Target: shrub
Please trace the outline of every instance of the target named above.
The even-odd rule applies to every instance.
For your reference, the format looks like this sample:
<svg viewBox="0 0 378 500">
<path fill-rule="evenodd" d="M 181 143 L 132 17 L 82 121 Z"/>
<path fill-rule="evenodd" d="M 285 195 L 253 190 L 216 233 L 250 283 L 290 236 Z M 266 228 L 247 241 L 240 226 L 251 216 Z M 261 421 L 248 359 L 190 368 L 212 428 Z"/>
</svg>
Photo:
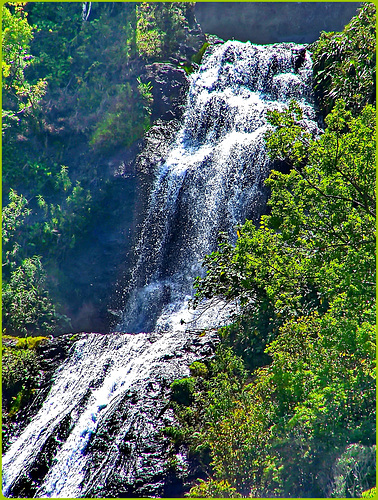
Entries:
<svg viewBox="0 0 378 500">
<path fill-rule="evenodd" d="M 208 375 L 208 370 L 207 366 L 204 363 L 197 361 L 191 364 L 189 368 L 190 372 L 193 377 L 201 377 L 206 378 Z"/>
<path fill-rule="evenodd" d="M 28 349 L 5 347 L 4 346 L 2 356 L 2 381 L 4 390 L 10 391 L 14 391 L 14 388 L 20 384 L 27 385 L 30 381 L 35 379 L 39 369 L 39 360 L 38 355 L 34 349 Z"/>
<path fill-rule="evenodd" d="M 375 46 L 376 37 L 375 26 L 375 15 L 376 9 L 373 3 L 366 2 L 361 8 L 358 15 L 347 25 L 341 33 L 322 33 L 320 38 L 313 46 L 314 72 L 315 88 L 318 93 L 321 106 L 325 114 L 330 112 L 337 99 L 341 98 L 347 101 L 349 109 L 359 113 L 366 104 L 375 104 L 375 69 L 376 65 Z"/>
<path fill-rule="evenodd" d="M 176 380 L 171 384 L 172 396 L 172 400 L 178 403 L 183 405 L 188 406 L 193 402 L 194 398 L 194 392 L 196 383 L 196 379 L 193 377 L 190 377 Z"/>
<path fill-rule="evenodd" d="M 192 498 L 241 498 L 240 494 L 236 492 L 236 488 L 232 488 L 228 482 L 223 480 L 219 481 L 211 479 L 207 481 L 199 480 L 199 484 L 191 489 L 189 495 Z"/>
<path fill-rule="evenodd" d="M 108 111 L 104 115 L 103 119 L 99 120 L 96 125 L 89 144 L 97 151 L 103 153 L 109 152 L 116 147 L 127 147 L 140 138 L 150 125 L 150 119 L 152 98 L 151 87 L 147 84 L 142 84 L 139 79 L 138 86 L 133 86 L 129 83 L 121 84 L 117 85 L 115 89 L 115 96 L 109 105 Z"/>
<path fill-rule="evenodd" d="M 3 326 L 8 334 L 25 336 L 27 335 L 50 334 L 54 332 L 56 325 L 56 317 L 55 310 L 45 286 L 45 282 L 46 276 L 39 257 L 36 256 L 24 259 L 22 263 L 11 273 L 10 282 L 3 284 L 2 302 L 3 312 Z"/>
</svg>

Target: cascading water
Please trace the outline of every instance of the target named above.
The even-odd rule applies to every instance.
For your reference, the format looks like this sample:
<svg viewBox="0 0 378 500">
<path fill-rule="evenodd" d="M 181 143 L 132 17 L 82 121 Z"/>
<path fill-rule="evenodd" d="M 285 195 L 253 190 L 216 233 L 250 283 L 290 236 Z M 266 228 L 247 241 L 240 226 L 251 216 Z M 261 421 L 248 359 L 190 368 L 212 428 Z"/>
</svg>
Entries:
<svg viewBox="0 0 378 500">
<path fill-rule="evenodd" d="M 293 97 L 301 104 L 309 129 L 316 130 L 311 83 L 311 61 L 308 53 L 299 55 L 300 46 L 289 44 L 265 46 L 229 42 L 212 48 L 197 73 L 193 74 L 183 124 L 165 162 L 157 167 L 148 211 L 136 250 L 138 257 L 128 291 L 129 298 L 117 330 L 138 333 L 90 334 L 80 336 L 67 360 L 56 373 L 51 390 L 39 412 L 3 457 L 3 491 L 6 496 L 62 497 L 66 498 L 89 497 L 156 496 L 164 494 L 164 455 L 167 445 L 159 430 L 173 421 L 167 400 L 170 382 L 189 373 L 188 367 L 191 362 L 211 353 L 211 337 L 199 337 L 193 330 L 187 331 L 181 319 L 194 321 L 197 327 L 210 327 L 222 321 L 216 309 L 197 320 L 187 309 L 194 277 L 201 273 L 201 261 L 206 254 L 215 249 L 217 235 L 222 229 L 235 239 L 235 226 L 249 218 L 257 220 L 264 207 L 267 195 L 263 184 L 270 167 L 262 138 L 267 129 L 266 114 L 267 109 L 282 108 Z"/>
<path fill-rule="evenodd" d="M 198 72 L 192 78 L 183 125 L 165 162 L 158 167 L 148 212 L 136 251 L 139 256 L 130 285 L 131 293 L 118 329 L 126 331 L 142 331 L 156 328 L 166 330 L 174 314 L 188 316 L 186 303 L 192 292 L 193 279 L 201 273 L 201 263 L 205 255 L 215 250 L 218 231 L 226 231 L 233 241 L 236 237 L 235 226 L 249 218 L 257 221 L 265 205 L 268 193 L 263 184 L 269 172 L 269 161 L 266 154 L 263 136 L 267 129 L 266 110 L 283 107 L 293 98 L 298 99 L 310 124 L 314 118 L 313 99 L 311 88 L 311 61 L 307 55 L 300 69 L 296 70 L 300 47 L 290 44 L 255 46 L 238 42 L 227 42 L 210 53 Z"/>
</svg>

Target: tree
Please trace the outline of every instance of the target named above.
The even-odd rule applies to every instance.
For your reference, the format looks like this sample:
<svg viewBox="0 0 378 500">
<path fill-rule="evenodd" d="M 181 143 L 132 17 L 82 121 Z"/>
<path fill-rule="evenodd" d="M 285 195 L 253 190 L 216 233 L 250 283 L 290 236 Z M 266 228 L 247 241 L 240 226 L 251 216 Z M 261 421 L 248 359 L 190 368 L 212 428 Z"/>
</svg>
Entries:
<svg viewBox="0 0 378 500">
<path fill-rule="evenodd" d="M 9 194 L 9 204 L 2 208 L 2 257 L 3 279 L 9 277 L 9 273 L 20 261 L 19 256 L 19 252 L 21 248 L 20 228 L 23 224 L 27 216 L 31 213 L 29 208 L 27 206 L 27 200 L 21 194 L 20 196 L 12 189 Z"/>
<path fill-rule="evenodd" d="M 375 104 L 376 96 L 376 78 L 375 74 L 376 64 L 375 44 L 376 38 L 376 8 L 373 3 L 365 2 L 359 12 L 344 29 L 341 33 L 322 33 L 318 41 L 313 44 L 311 48 L 313 52 L 315 86 L 322 109 L 326 115 L 330 112 L 337 99 L 341 98 L 346 101 L 349 109 L 356 113 L 360 112 L 366 104 Z"/>
<path fill-rule="evenodd" d="M 54 332 L 57 323 L 55 310 L 45 286 L 45 281 L 46 277 L 39 256 L 24 259 L 22 262 L 11 274 L 10 280 L 3 285 L 2 295 L 3 327 L 7 334 L 21 336 L 46 335 Z"/>
<path fill-rule="evenodd" d="M 30 43 L 33 37 L 32 29 L 27 20 L 27 15 L 22 4 L 15 4 L 9 7 L 3 5 L 2 16 L 2 51 L 3 56 L 2 63 L 3 112 L 3 134 L 9 127 L 17 125 L 26 119 L 32 121 L 35 125 L 38 120 L 39 103 L 42 97 L 45 93 L 46 83 L 45 79 L 40 79 L 37 83 L 31 84 L 27 79 L 25 75 L 26 69 L 33 64 L 34 57 L 30 53 Z"/>
<path fill-rule="evenodd" d="M 271 320 L 280 322 L 279 317 L 296 317 L 315 310 L 324 311 L 340 293 L 346 293 L 349 309 L 357 315 L 373 306 L 375 281 L 375 221 L 375 197 L 373 180 L 375 175 L 375 110 L 368 105 L 356 119 L 347 110 L 340 100 L 326 120 L 328 127 L 319 138 L 312 139 L 301 120 L 301 109 L 293 103 L 285 113 L 271 112 L 268 119 L 277 129 L 267 134 L 267 142 L 271 156 L 288 162 L 293 168 L 287 175 L 274 170 L 266 183 L 271 187 L 270 215 L 262 217 L 259 229 L 249 220 L 239 231 L 239 237 L 234 248 L 224 242 L 219 250 L 206 258 L 207 275 L 196 280 L 197 293 L 194 304 L 207 297 L 218 296 L 228 300 L 238 300 L 246 312 L 249 306 L 254 310 L 267 301 L 273 309 Z"/>
<path fill-rule="evenodd" d="M 375 327 L 367 323 L 360 324 L 344 316 L 345 304 L 342 299 L 322 317 L 316 313 L 286 322 L 280 330 L 278 337 L 267 349 L 273 360 L 269 365 L 254 372 L 253 382 L 229 395 L 228 408 L 214 399 L 213 394 L 222 387 L 214 379 L 207 384 L 213 389 L 204 396 L 207 409 L 203 415 L 203 428 L 200 439 L 208 441 L 212 454 L 211 464 L 217 481 L 225 481 L 244 496 L 263 497 L 267 496 L 300 497 L 307 496 L 324 497 L 341 488 L 348 494 L 354 494 L 374 485 L 372 462 L 365 463 L 367 454 L 370 458 L 374 444 L 375 412 L 374 344 Z M 341 477 L 344 469 L 352 476 L 351 469 L 361 472 L 357 482 Z M 344 462 L 352 445 L 359 450 L 350 466 Z M 197 489 L 193 489 L 193 496 L 197 495 Z"/>
<path fill-rule="evenodd" d="M 269 112 L 269 121 L 274 128 L 266 134 L 266 141 L 271 157 L 287 163 L 291 170 L 286 174 L 274 170 L 267 181 L 271 189 L 270 214 L 262 217 L 259 228 L 250 221 L 238 228 L 238 238 L 234 247 L 223 238 L 219 250 L 205 258 L 206 276 L 196 280 L 195 305 L 213 297 L 239 303 L 241 315 L 234 324 L 221 330 L 221 339 L 241 355 L 251 371 L 252 384 L 235 387 L 232 393 L 223 390 L 222 377 L 212 377 L 196 398 L 204 407 L 200 438 L 211 450 L 212 479 L 190 491 L 193 496 L 212 494 L 222 496 L 222 482 L 245 496 L 329 496 L 341 491 L 353 495 L 375 485 L 370 458 L 374 444 L 375 410 L 374 344 L 375 336 L 375 191 L 375 109 L 368 104 L 355 118 L 340 99 L 326 119 L 327 129 L 316 138 L 308 132 L 299 106 L 293 102 L 285 112 Z M 257 358 L 267 366 L 256 368 L 254 363 L 263 346 L 266 358 Z M 223 398 L 213 398 L 223 391 Z M 357 481 L 351 480 L 362 471 Z"/>
<path fill-rule="evenodd" d="M 2 292 L 2 310 L 3 328 L 7 334 L 21 336 L 50 334 L 54 332 L 60 320 L 67 321 L 67 318 L 58 315 L 48 292 L 46 281 L 46 274 L 42 264 L 41 257 L 35 255 L 27 257 L 31 240 L 30 232 L 23 227 L 32 213 L 24 196 L 18 195 L 15 191 L 11 190 L 9 195 L 10 201 L 3 209 L 2 214 L 3 255 Z"/>
</svg>

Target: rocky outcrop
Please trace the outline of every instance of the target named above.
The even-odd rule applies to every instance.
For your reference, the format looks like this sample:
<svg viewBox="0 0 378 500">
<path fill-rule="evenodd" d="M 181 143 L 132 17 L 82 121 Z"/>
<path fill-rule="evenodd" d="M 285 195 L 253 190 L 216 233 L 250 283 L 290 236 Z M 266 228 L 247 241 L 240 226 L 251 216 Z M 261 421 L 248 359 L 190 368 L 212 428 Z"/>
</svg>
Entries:
<svg viewBox="0 0 378 500">
<path fill-rule="evenodd" d="M 85 479 L 85 497 L 100 498 L 131 498 L 181 496 L 188 490 L 188 481 L 191 476 L 191 465 L 186 449 L 182 448 L 179 453 L 173 450 L 170 438 L 165 435 L 164 428 L 175 424 L 175 419 L 170 404 L 170 384 L 177 375 L 176 366 L 181 365 L 181 373 L 185 373 L 185 366 L 195 359 L 209 359 L 213 353 L 218 338 L 214 331 L 201 338 L 195 332 L 189 336 L 179 351 L 162 353 L 161 364 L 158 370 L 146 385 L 141 389 L 127 392 L 119 402 L 113 412 L 103 419 L 86 452 L 91 455 L 91 460 Z M 152 333 L 151 342 L 158 340 L 160 334 Z M 172 462 L 176 462 L 175 470 L 172 470 Z M 143 414 L 139 411 L 143 407 Z"/>
<path fill-rule="evenodd" d="M 182 115 L 187 93 L 189 87 L 189 83 L 184 70 L 178 68 L 172 64 L 164 63 L 154 63 L 146 67 L 147 73 L 147 78 L 153 83 L 153 105 L 151 117 L 152 122 L 158 119 L 167 120 L 176 119 L 180 119 Z"/>
<path fill-rule="evenodd" d="M 166 158 L 170 148 L 175 138 L 175 135 L 181 126 L 180 120 L 172 120 L 165 122 L 162 120 L 157 120 L 151 128 L 146 134 L 143 141 L 143 148 L 136 160 L 136 172 L 147 175 L 153 175 L 157 166 L 163 162 Z"/>
</svg>

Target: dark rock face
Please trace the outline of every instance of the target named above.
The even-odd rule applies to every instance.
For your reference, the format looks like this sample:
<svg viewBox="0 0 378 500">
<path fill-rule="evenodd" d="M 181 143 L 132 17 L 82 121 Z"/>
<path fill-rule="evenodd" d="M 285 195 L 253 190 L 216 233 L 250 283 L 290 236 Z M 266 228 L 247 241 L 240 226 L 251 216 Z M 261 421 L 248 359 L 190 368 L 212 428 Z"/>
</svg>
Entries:
<svg viewBox="0 0 378 500">
<path fill-rule="evenodd" d="M 163 120 L 178 119 L 182 116 L 185 99 L 189 86 L 188 80 L 184 70 L 178 68 L 171 64 L 163 63 L 155 63 L 147 66 L 147 77 L 153 84 L 153 106 L 151 118 L 153 122 L 159 118 Z"/>
<path fill-rule="evenodd" d="M 216 335 L 209 333 L 204 337 L 199 337 L 195 334 L 189 335 L 179 352 L 163 354 L 160 368 L 142 390 L 132 390 L 126 393 L 111 413 L 102 420 L 98 430 L 91 440 L 86 452 L 92 458 L 84 481 L 85 497 L 102 498 L 134 498 L 166 496 L 167 490 L 174 489 L 174 496 L 183 496 L 185 489 L 185 483 L 188 478 L 190 466 L 186 454 L 186 450 L 181 450 L 180 457 L 182 464 L 183 473 L 170 474 L 167 461 L 172 455 L 170 439 L 164 435 L 163 428 L 172 425 L 175 421 L 169 402 L 171 393 L 170 384 L 177 375 L 175 366 L 181 365 L 180 372 L 191 360 L 207 358 L 213 353 L 217 339 Z M 159 340 L 159 334 L 151 334 L 151 341 Z M 143 407 L 143 414 L 139 411 Z"/>
<path fill-rule="evenodd" d="M 140 174 L 153 175 L 156 167 L 166 159 L 170 148 L 175 138 L 175 135 L 181 126 L 181 122 L 178 120 L 171 120 L 166 122 L 162 120 L 157 120 L 145 135 L 143 141 L 143 148 L 136 160 L 136 171 Z"/>
<path fill-rule="evenodd" d="M 93 216 L 86 237 L 68 254 L 60 266 L 66 278 L 64 288 L 67 295 L 65 301 L 63 311 L 71 320 L 71 332 L 90 331 L 109 331 L 109 300 L 121 268 L 128 265 L 134 227 L 135 206 L 138 190 L 138 180 L 134 173 L 127 174 L 110 176 L 98 193 Z M 124 164 L 121 160 L 118 165 L 121 170 Z"/>
<path fill-rule="evenodd" d="M 118 266 L 113 277 L 108 276 L 108 292 L 106 298 L 107 314 L 107 326 L 101 331 L 113 330 L 121 320 L 117 311 L 122 311 L 130 291 L 130 272 L 138 256 L 134 249 L 139 233 L 138 229 L 145 218 L 156 169 L 166 158 L 177 133 L 181 126 L 180 120 L 176 119 L 167 120 L 157 119 L 139 144 L 139 152 L 134 161 L 134 178 L 125 178 L 126 185 L 130 186 L 129 181 L 137 180 L 134 198 L 131 192 L 128 200 L 133 199 L 132 216 L 132 224 L 129 234 L 128 246 L 116 245 L 115 251 L 118 259 Z M 181 104 L 174 110 L 176 114 L 180 115 L 182 111 Z M 120 204 L 117 210 L 125 210 L 125 202 Z M 121 213 L 118 220 L 123 220 Z M 120 252 L 123 252 L 123 261 L 122 256 Z"/>
<path fill-rule="evenodd" d="M 318 38 L 321 31 L 341 31 L 355 14 L 361 3 L 311 3 L 307 2 L 285 3 L 271 3 L 249 2 L 241 3 L 227 2 L 223 3 L 213 2 L 196 2 L 195 7 L 196 17 L 204 32 L 215 34 L 226 40 L 233 39 L 260 44 L 267 44 L 279 42 L 312 43 Z"/>
</svg>

